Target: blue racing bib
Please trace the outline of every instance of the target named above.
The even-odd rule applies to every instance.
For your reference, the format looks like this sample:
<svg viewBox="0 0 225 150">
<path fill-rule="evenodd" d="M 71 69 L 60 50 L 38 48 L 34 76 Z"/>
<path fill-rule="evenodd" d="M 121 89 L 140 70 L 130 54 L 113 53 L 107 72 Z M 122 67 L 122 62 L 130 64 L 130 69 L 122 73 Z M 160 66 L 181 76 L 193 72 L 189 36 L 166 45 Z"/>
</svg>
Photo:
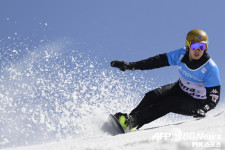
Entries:
<svg viewBox="0 0 225 150">
<path fill-rule="evenodd" d="M 181 89 L 189 94 L 193 97 L 199 99 L 206 99 L 206 91 L 205 87 L 212 87 L 221 85 L 220 77 L 219 72 L 218 66 L 216 64 L 211 58 L 204 64 L 198 68 L 196 69 L 192 69 L 188 68 L 186 64 L 182 62 L 181 61 L 184 56 L 186 53 L 186 47 L 168 52 L 167 55 L 168 61 L 170 65 L 177 66 L 180 74 L 180 82 L 179 82 Z"/>
</svg>

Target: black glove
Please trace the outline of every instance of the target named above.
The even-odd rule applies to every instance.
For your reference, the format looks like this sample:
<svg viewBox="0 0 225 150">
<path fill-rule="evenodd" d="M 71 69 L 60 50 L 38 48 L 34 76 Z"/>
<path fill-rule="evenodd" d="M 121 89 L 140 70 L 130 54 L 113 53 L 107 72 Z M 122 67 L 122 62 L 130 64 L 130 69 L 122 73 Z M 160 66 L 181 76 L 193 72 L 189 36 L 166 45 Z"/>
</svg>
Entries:
<svg viewBox="0 0 225 150">
<path fill-rule="evenodd" d="M 125 61 L 121 61 L 115 60 L 117 61 L 112 61 L 111 64 L 112 68 L 113 67 L 119 68 L 121 71 L 130 70 L 134 70 L 134 66 L 133 68 L 132 63 L 124 62 Z"/>
<path fill-rule="evenodd" d="M 205 116 L 206 112 L 202 109 L 198 109 L 194 111 L 193 112 L 193 117 L 196 118 L 204 118 L 206 115 Z"/>
</svg>

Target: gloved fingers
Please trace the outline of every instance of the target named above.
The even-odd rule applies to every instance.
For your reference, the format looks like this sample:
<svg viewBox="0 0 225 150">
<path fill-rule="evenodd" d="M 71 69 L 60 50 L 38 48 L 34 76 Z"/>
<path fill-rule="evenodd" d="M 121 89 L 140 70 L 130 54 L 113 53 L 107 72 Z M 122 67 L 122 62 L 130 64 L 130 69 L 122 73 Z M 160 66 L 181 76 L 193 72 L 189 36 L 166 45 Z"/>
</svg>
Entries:
<svg viewBox="0 0 225 150">
<path fill-rule="evenodd" d="M 194 111 L 194 113 L 193 117 L 196 118 L 201 117 L 205 117 L 205 113 L 202 109 L 198 109 Z"/>
<path fill-rule="evenodd" d="M 117 61 L 112 61 L 111 64 L 112 67 L 116 67 L 119 68 L 123 63 L 123 62 L 116 60 Z"/>
<path fill-rule="evenodd" d="M 116 61 L 113 61 L 109 64 L 113 67 L 117 66 L 116 65 Z"/>
</svg>

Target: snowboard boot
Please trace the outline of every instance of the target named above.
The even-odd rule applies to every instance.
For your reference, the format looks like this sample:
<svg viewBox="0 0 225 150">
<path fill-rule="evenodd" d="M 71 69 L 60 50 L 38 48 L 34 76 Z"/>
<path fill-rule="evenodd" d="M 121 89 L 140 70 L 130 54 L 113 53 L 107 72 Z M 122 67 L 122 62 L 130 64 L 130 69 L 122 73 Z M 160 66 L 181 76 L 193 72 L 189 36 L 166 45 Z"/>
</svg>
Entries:
<svg viewBox="0 0 225 150">
<path fill-rule="evenodd" d="M 130 115 L 128 115 L 125 113 L 124 113 L 119 112 L 114 115 L 116 117 L 123 128 L 125 132 L 127 132 L 135 130 L 137 127 L 137 125 L 136 118 L 135 118 Z"/>
</svg>

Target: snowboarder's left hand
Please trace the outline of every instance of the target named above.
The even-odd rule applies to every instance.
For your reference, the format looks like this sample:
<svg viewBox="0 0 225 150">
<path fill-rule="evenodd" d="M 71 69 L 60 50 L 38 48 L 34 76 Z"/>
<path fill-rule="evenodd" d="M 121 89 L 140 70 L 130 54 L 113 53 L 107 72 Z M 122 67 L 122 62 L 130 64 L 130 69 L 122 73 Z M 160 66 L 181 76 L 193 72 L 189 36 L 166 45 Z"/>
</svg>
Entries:
<svg viewBox="0 0 225 150">
<path fill-rule="evenodd" d="M 193 112 L 193 117 L 196 118 L 203 118 L 207 115 L 205 115 L 205 111 L 202 109 L 198 109 Z"/>
</svg>

